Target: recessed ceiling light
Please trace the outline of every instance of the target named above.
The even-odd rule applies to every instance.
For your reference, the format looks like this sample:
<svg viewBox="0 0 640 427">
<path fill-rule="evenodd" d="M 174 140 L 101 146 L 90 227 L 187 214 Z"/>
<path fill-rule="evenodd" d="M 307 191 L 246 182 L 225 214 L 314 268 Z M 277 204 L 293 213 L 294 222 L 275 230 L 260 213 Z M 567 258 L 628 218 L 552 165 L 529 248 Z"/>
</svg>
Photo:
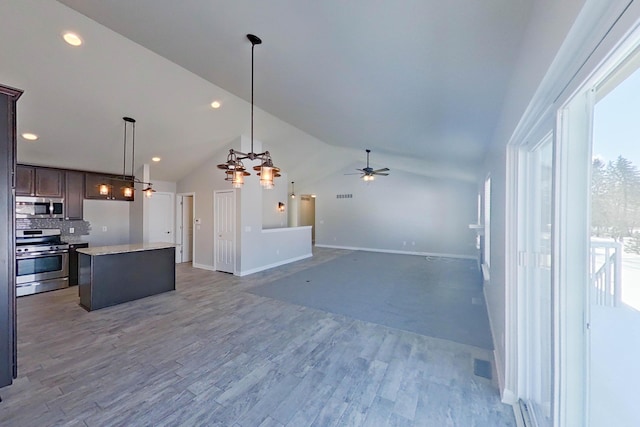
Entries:
<svg viewBox="0 0 640 427">
<path fill-rule="evenodd" d="M 218 109 L 221 105 L 222 104 L 218 101 L 214 101 L 211 103 L 211 107 L 215 109 Z"/>
<path fill-rule="evenodd" d="M 38 135 L 31 133 L 22 133 L 22 138 L 26 140 L 33 141 L 37 140 L 39 138 Z"/>
<path fill-rule="evenodd" d="M 82 45 L 83 42 L 81 38 L 76 34 L 72 32 L 67 32 L 63 34 L 63 38 L 69 45 L 74 46 L 78 46 Z"/>
<path fill-rule="evenodd" d="M 159 162 L 161 159 L 162 158 L 155 156 L 157 157 L 152 157 L 152 161 L 155 162 Z"/>
</svg>

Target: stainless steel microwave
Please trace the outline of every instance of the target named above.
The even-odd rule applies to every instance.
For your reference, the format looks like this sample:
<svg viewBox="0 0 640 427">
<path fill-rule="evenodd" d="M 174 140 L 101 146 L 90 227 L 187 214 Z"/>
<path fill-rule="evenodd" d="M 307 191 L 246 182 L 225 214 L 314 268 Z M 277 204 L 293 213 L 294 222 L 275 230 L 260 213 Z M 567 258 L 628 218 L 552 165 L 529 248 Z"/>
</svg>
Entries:
<svg viewBox="0 0 640 427">
<path fill-rule="evenodd" d="M 64 200 L 61 198 L 48 198 L 32 197 L 16 196 L 16 218 L 64 218 Z"/>
</svg>

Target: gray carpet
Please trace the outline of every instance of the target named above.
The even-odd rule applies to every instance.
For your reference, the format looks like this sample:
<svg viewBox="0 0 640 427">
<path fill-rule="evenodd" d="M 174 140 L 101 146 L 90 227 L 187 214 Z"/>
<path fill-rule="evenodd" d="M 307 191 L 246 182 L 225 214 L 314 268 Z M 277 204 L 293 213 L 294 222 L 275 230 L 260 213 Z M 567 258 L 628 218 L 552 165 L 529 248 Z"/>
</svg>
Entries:
<svg viewBox="0 0 640 427">
<path fill-rule="evenodd" d="M 482 278 L 474 260 L 468 260 L 355 251 L 343 256 L 284 278 L 252 289 L 251 293 L 347 316 L 395 328 L 491 350 L 493 346 L 486 308 L 482 292 Z"/>
</svg>

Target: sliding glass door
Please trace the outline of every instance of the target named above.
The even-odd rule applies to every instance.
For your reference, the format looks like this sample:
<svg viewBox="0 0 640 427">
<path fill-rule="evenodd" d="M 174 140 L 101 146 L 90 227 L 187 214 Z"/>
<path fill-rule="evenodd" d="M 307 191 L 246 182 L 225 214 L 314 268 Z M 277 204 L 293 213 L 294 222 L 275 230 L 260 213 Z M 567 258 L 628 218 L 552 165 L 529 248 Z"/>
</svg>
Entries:
<svg viewBox="0 0 640 427">
<path fill-rule="evenodd" d="M 640 422 L 636 407 L 638 403 L 638 387 L 640 379 L 640 123 L 637 118 L 640 107 L 640 72 L 637 68 L 639 56 L 629 60 L 603 83 L 597 86 L 593 120 L 593 144 L 591 161 L 590 244 L 590 278 L 587 295 L 588 329 L 588 383 L 589 387 L 588 402 L 590 426 L 637 426 Z"/>
<path fill-rule="evenodd" d="M 518 283 L 519 341 L 520 393 L 528 407 L 530 416 L 539 427 L 551 426 L 552 414 L 552 364 L 553 360 L 552 345 L 552 307 L 551 242 L 553 203 L 553 137 L 549 135 L 532 147 L 523 147 L 520 151 L 519 161 L 518 216 Z"/>
</svg>

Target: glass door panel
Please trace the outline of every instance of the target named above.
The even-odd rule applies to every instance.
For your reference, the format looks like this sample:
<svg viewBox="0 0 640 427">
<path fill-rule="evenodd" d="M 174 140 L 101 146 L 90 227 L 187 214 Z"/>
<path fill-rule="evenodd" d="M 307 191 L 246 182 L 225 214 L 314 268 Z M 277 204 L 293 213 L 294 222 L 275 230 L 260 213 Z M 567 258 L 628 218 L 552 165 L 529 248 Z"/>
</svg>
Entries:
<svg viewBox="0 0 640 427">
<path fill-rule="evenodd" d="M 552 425 L 552 363 L 553 359 L 552 346 L 552 290 L 551 257 L 553 198 L 553 140 L 550 134 L 533 148 L 521 150 L 519 182 L 519 230 L 518 234 L 519 246 L 519 317 L 521 340 L 519 362 L 521 366 L 521 393 L 537 426 L 544 427 Z"/>
<path fill-rule="evenodd" d="M 598 101 L 594 109 L 593 136 L 591 167 L 590 281 L 588 285 L 588 386 L 588 408 L 590 427 L 608 426 L 638 426 L 637 399 L 640 380 L 640 146 L 640 124 L 637 113 L 640 109 L 640 71 L 635 71 L 608 93 L 603 90 L 597 92 Z"/>
</svg>

